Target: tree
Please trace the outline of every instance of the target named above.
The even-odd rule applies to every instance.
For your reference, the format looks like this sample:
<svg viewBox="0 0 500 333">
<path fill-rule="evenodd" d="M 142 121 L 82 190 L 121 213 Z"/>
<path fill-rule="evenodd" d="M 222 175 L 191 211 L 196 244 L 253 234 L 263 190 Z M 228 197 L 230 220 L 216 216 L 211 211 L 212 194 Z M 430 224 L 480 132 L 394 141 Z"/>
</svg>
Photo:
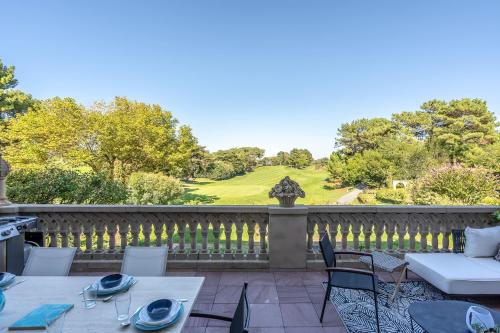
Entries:
<svg viewBox="0 0 500 333">
<path fill-rule="evenodd" d="M 432 154 L 428 150 L 424 142 L 418 141 L 413 139 L 405 140 L 398 139 L 394 137 L 389 137 L 381 140 L 377 151 L 387 160 L 392 164 L 393 177 L 397 179 L 415 179 L 423 174 L 432 166 L 438 162 L 433 158 Z"/>
<path fill-rule="evenodd" d="M 138 172 L 131 175 L 130 176 L 128 184 L 130 193 L 129 197 L 129 201 L 134 204 L 149 205 L 166 205 L 174 203 L 176 199 L 180 198 L 184 192 L 182 184 L 178 179 L 158 173 L 150 173 Z"/>
<path fill-rule="evenodd" d="M 431 138 L 434 143 L 444 148 L 448 152 L 450 163 L 456 163 L 464 161 L 465 157 L 470 150 L 476 147 L 483 147 L 494 143 L 498 138 L 498 134 L 496 131 L 496 120 L 494 114 L 488 110 L 486 102 L 480 99 L 463 98 L 459 100 L 453 100 L 448 103 L 444 101 L 432 100 L 422 104 L 421 108 L 431 115 L 433 121 Z"/>
<path fill-rule="evenodd" d="M 95 146 L 94 137 L 92 133 L 94 118 L 80 105 L 74 99 L 57 97 L 40 102 L 24 114 L 9 120 L 9 128 L 2 135 L 3 140 L 10 143 L 5 150 L 4 158 L 10 162 L 14 168 L 45 168 L 57 166 L 74 167 L 82 166 L 84 164 L 93 165 L 90 152 Z M 95 171 L 98 171 L 96 166 Z"/>
<path fill-rule="evenodd" d="M 214 160 L 222 161 L 229 163 L 233 166 L 235 174 L 239 174 L 240 175 L 254 170 L 254 168 L 258 165 L 258 161 L 262 158 L 264 154 L 264 150 L 256 147 L 240 147 L 216 151 L 213 155 Z"/>
<path fill-rule="evenodd" d="M 363 118 L 361 119 L 355 120 L 350 123 L 342 124 L 338 132 L 338 137 L 335 146 L 341 148 L 343 153 L 349 156 L 368 150 L 377 148 L 379 143 L 380 139 L 390 135 L 394 132 L 393 124 L 391 121 L 384 118 L 375 118 L 369 119 Z"/>
<path fill-rule="evenodd" d="M 342 175 L 343 182 L 348 185 L 355 186 L 353 185 L 363 184 L 369 187 L 380 187 L 384 185 L 387 179 L 393 172 L 393 166 L 380 152 L 373 150 L 368 150 L 361 153 L 358 153 L 348 159 Z"/>
<path fill-rule="evenodd" d="M 312 154 L 306 149 L 299 149 L 295 148 L 290 151 L 289 161 L 289 165 L 292 167 L 300 169 L 305 167 L 310 166 L 313 160 Z"/>
<path fill-rule="evenodd" d="M 327 169 L 330 175 L 331 180 L 335 182 L 341 182 L 346 165 L 344 160 L 340 155 L 338 152 L 333 152 L 330 156 L 330 157 L 327 164 Z"/>
<path fill-rule="evenodd" d="M 14 66 L 5 66 L 0 58 L 0 123 L 3 121 L 13 117 L 18 114 L 26 112 L 33 103 L 32 96 L 19 90 L 13 89 L 17 86 L 18 82 L 14 75 L 15 70 Z"/>
<path fill-rule="evenodd" d="M 431 113 L 423 111 L 417 111 L 413 112 L 404 112 L 392 115 L 392 120 L 394 124 L 396 131 L 403 136 L 406 136 L 414 138 L 420 141 L 424 141 L 431 136 L 433 128 L 433 121 Z"/>
<path fill-rule="evenodd" d="M 163 109 L 158 105 L 154 105 L 129 100 L 121 97 L 116 97 L 112 104 L 105 106 L 105 110 L 100 110 L 99 106 L 95 111 L 102 115 L 96 132 L 98 143 L 97 149 L 93 152 L 96 159 L 103 164 L 108 173 L 115 178 L 125 179 L 133 172 L 139 171 L 150 172 L 161 172 L 168 173 L 173 172 L 173 161 L 171 157 L 177 148 L 176 137 L 176 129 L 177 121 L 170 112 Z"/>
<path fill-rule="evenodd" d="M 281 151 L 277 153 L 276 158 L 277 165 L 289 165 L 289 161 L 290 155 L 288 152 Z"/>
<path fill-rule="evenodd" d="M 192 129 L 188 126 L 184 125 L 179 128 L 176 145 L 178 145 L 170 157 L 172 168 L 172 174 L 178 177 L 186 179 L 192 178 L 203 169 L 203 158 L 205 158 L 204 147 L 200 146 L 196 137 L 192 133 Z"/>
</svg>

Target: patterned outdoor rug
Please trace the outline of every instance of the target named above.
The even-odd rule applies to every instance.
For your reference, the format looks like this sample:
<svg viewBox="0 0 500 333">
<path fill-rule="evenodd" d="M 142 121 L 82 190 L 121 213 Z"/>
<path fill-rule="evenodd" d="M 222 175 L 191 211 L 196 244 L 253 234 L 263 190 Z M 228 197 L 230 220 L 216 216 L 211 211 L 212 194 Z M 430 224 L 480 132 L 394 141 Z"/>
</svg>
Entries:
<svg viewBox="0 0 500 333">
<path fill-rule="evenodd" d="M 436 300 L 442 300 L 446 297 L 436 288 L 424 281 L 408 281 L 401 284 L 403 292 L 398 294 L 397 298 L 392 304 L 387 302 L 388 296 L 381 294 L 378 297 L 380 328 L 382 333 L 412 333 L 410 318 L 407 310 L 410 304 L 417 301 Z M 331 301 L 336 308 L 349 333 L 371 333 L 376 332 L 375 311 L 373 297 L 373 293 L 348 289 L 332 288 Z M 395 284 L 379 282 L 379 288 L 390 295 L 394 291 Z M 423 331 L 414 323 L 414 332 L 419 333 Z"/>
</svg>

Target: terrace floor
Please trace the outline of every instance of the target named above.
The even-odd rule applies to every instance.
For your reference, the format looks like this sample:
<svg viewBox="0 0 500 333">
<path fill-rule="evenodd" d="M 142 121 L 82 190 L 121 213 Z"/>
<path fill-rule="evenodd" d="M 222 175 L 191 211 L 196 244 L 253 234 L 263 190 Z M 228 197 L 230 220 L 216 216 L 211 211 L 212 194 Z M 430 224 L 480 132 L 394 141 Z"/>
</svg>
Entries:
<svg viewBox="0 0 500 333">
<path fill-rule="evenodd" d="M 243 283 L 247 281 L 249 285 L 248 294 L 251 310 L 250 333 L 342 333 L 346 331 L 339 316 L 331 303 L 327 303 L 323 325 L 318 321 L 325 292 L 321 284 L 327 278 L 325 272 L 208 272 L 174 271 L 168 272 L 168 276 L 204 276 L 206 280 L 193 309 L 204 311 L 212 311 L 232 315 L 236 307 Z M 186 324 L 183 333 L 228 333 L 227 324 L 219 321 L 197 318 L 190 318 Z M 481 304 L 500 311 L 500 299 L 496 297 L 490 298 L 468 298 L 468 300 Z M 392 281 L 387 273 L 379 273 L 379 277 L 384 280 Z M 420 279 L 409 271 L 408 279 Z M 107 273 L 98 273 L 102 275 Z"/>
</svg>

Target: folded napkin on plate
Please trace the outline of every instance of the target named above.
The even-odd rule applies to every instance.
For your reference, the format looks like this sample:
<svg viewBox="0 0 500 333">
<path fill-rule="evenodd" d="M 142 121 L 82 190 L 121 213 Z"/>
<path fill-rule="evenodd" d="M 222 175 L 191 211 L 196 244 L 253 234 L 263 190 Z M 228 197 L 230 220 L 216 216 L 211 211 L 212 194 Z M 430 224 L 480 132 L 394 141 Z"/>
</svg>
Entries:
<svg viewBox="0 0 500 333">
<path fill-rule="evenodd" d="M 3 287 L 9 284 L 15 279 L 16 275 L 12 274 L 8 272 L 4 272 L 0 274 L 0 287 Z"/>
<path fill-rule="evenodd" d="M 133 277 L 125 274 L 124 273 L 121 281 L 120 284 L 114 287 L 110 288 L 104 288 L 101 283 L 101 279 L 98 280 L 91 285 L 95 288 L 96 286 L 98 289 L 98 293 L 103 292 L 109 293 L 117 291 L 119 291 L 128 287 L 133 281 Z"/>
<path fill-rule="evenodd" d="M 165 325 L 170 323 L 176 319 L 178 314 L 181 309 L 182 304 L 176 300 L 172 300 L 172 306 L 168 314 L 165 318 L 158 320 L 154 320 L 149 317 L 147 310 L 148 305 L 144 306 L 139 312 L 138 317 L 137 324 L 145 326 L 153 326 L 153 327 Z"/>
</svg>

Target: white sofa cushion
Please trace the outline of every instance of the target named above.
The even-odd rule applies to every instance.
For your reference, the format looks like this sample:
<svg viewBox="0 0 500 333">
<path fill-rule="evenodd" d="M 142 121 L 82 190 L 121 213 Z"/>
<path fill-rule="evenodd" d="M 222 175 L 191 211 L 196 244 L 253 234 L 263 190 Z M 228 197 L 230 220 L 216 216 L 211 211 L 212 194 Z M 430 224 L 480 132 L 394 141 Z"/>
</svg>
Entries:
<svg viewBox="0 0 500 333">
<path fill-rule="evenodd" d="M 469 257 L 493 257 L 497 254 L 498 246 L 500 239 L 500 226 L 494 227 L 480 229 L 476 229 L 467 227 L 465 230 L 465 243 L 464 254 Z"/>
<path fill-rule="evenodd" d="M 414 253 L 405 255 L 405 259 L 409 262 L 409 269 L 439 289 L 448 294 L 461 295 L 500 295 L 500 263 L 492 258 L 474 258 L 468 257 L 463 254 L 447 253 Z"/>
</svg>

